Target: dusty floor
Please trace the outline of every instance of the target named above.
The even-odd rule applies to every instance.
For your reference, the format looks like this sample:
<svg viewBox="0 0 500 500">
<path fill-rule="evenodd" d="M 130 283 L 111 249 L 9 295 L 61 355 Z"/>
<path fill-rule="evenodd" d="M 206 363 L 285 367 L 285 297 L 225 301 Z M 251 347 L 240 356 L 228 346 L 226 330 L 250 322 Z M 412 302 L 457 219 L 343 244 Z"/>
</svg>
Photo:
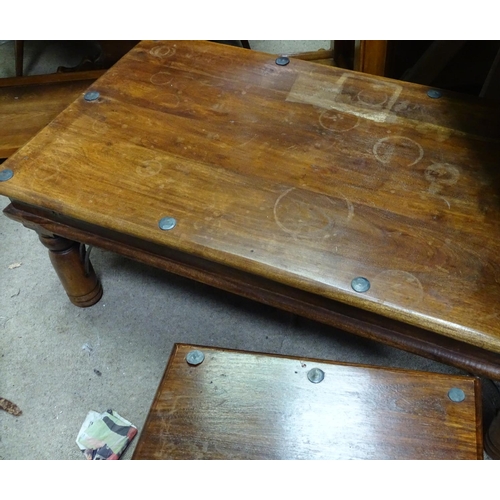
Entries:
<svg viewBox="0 0 500 500">
<path fill-rule="evenodd" d="M 24 413 L 17 418 L 0 410 L 0 459 L 57 459 L 84 460 L 74 440 L 89 409 L 103 411 L 111 407 L 141 430 L 174 343 L 179 342 L 385 366 L 449 373 L 462 373 L 454 368 L 334 330 L 304 319 L 295 319 L 290 315 L 136 263 L 97 248 L 92 251 L 92 262 L 104 285 L 104 296 L 98 304 L 88 309 L 79 309 L 69 302 L 50 264 L 46 250 L 38 241 L 36 234 L 2 215 L 0 219 L 0 396 L 17 404 Z M 0 196 L 0 210 L 7 206 L 9 200 Z M 135 441 L 123 457 L 130 458 L 135 445 Z"/>
</svg>

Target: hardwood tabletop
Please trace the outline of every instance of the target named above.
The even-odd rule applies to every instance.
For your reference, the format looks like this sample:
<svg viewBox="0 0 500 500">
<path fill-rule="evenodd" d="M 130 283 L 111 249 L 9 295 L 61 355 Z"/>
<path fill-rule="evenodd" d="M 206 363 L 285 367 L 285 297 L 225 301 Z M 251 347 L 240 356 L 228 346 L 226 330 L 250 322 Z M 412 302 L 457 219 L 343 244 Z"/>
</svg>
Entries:
<svg viewBox="0 0 500 500">
<path fill-rule="evenodd" d="M 177 344 L 174 349 L 134 452 L 133 459 L 359 459 L 483 459 L 481 413 L 479 381 L 475 378 L 355 365 L 348 365 L 324 361 Z M 200 365 L 192 365 L 187 362 L 192 351 L 201 352 L 204 358 Z"/>
<path fill-rule="evenodd" d="M 86 101 L 83 94 L 33 139 L 1 166 L 14 170 L 13 178 L 0 184 L 0 194 L 69 217 L 219 263 L 436 332 L 496 352 L 500 352 L 500 326 L 497 305 L 500 301 L 499 143 L 499 104 L 443 91 L 441 98 L 428 97 L 426 87 L 292 59 L 284 67 L 275 63 L 275 56 L 204 41 L 150 41 L 142 42 L 89 88 L 100 93 L 98 100 Z M 355 292 L 350 283 L 357 277 L 369 279 L 369 291 Z M 176 227 L 166 232 L 157 223 L 164 217 L 176 218 Z"/>
</svg>

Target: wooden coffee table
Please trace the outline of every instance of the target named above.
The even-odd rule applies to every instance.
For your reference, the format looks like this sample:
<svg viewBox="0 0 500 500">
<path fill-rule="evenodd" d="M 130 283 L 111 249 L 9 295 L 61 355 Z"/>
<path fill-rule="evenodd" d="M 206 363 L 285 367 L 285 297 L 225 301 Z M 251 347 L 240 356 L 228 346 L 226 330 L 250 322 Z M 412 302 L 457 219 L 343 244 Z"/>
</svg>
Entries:
<svg viewBox="0 0 500 500">
<path fill-rule="evenodd" d="M 421 86 L 274 56 L 203 41 L 142 42 L 94 84 L 33 139 L 2 165 L 0 193 L 13 200 L 5 214 L 38 232 L 73 304 L 89 307 L 100 299 L 103 290 L 90 264 L 85 244 L 98 246 L 146 263 L 302 315 L 354 333 L 495 379 L 500 380 L 500 290 L 499 105 Z"/>
</svg>

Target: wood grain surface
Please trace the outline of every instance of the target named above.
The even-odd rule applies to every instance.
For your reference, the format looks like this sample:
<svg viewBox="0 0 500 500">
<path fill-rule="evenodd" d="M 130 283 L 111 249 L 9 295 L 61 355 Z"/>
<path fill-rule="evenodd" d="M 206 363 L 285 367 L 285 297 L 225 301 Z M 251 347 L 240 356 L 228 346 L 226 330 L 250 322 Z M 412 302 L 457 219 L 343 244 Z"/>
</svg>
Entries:
<svg viewBox="0 0 500 500">
<path fill-rule="evenodd" d="M 455 376 L 331 363 L 325 361 L 275 356 L 177 344 L 174 349 L 135 451 L 133 459 L 442 459 L 482 459 L 482 442 L 479 381 L 471 377 Z M 186 362 L 186 355 L 193 349 L 200 349 L 206 357 L 200 365 L 192 366 Z M 306 375 L 313 367 L 324 371 L 324 381 L 312 384 Z M 452 386 L 463 390 L 466 398 L 461 402 L 452 402 L 447 395 Z"/>
<path fill-rule="evenodd" d="M 97 102 L 75 101 L 28 144 L 2 166 L 14 170 L 14 178 L 0 184 L 0 194 L 119 233 L 232 268 L 499 353 L 500 240 L 498 182 L 499 120 L 498 104 L 445 92 L 440 99 L 429 98 L 425 87 L 357 73 L 294 59 L 281 67 L 267 54 L 201 41 L 142 42 L 91 86 L 101 94 Z M 372 285 L 367 293 L 357 293 L 350 287 L 353 277 L 366 276 Z M 163 216 L 173 216 L 178 223 L 172 231 L 160 231 L 157 223 Z"/>
</svg>

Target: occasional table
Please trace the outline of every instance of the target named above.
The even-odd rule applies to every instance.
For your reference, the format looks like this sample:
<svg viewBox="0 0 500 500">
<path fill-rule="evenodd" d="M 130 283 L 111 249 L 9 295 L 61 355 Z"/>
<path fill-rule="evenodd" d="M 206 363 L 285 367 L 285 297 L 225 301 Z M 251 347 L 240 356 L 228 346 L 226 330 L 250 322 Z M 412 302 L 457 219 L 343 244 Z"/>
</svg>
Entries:
<svg viewBox="0 0 500 500">
<path fill-rule="evenodd" d="M 72 303 L 88 307 L 100 299 L 103 289 L 92 267 L 86 245 L 96 245 L 159 268 L 302 315 L 348 331 L 494 379 L 500 380 L 500 291 L 499 104 L 426 87 L 204 41 L 142 41 L 0 168 L 0 193 L 12 199 L 6 215 L 37 231 Z"/>
</svg>

